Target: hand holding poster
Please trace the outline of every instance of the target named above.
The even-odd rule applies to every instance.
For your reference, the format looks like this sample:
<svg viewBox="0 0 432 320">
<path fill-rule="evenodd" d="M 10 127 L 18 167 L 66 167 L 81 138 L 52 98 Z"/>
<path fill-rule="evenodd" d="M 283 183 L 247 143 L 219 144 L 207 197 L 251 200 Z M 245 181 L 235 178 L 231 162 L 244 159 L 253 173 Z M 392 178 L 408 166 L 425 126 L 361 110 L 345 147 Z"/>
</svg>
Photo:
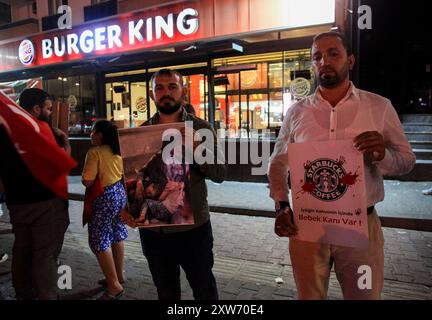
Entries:
<svg viewBox="0 0 432 320">
<path fill-rule="evenodd" d="M 293 143 L 289 144 L 289 163 L 294 217 L 294 221 L 298 228 L 296 239 L 313 242 L 317 242 L 352 247 L 364 247 L 368 245 L 368 236 L 366 196 L 363 155 L 354 148 L 352 140 L 337 140 L 321 142 Z"/>
<path fill-rule="evenodd" d="M 148 126 L 130 129 L 119 129 L 119 139 L 121 152 L 123 160 L 125 186 L 128 204 L 128 211 L 142 227 L 155 227 L 194 224 L 194 218 L 191 206 L 189 179 L 190 174 L 189 165 L 181 161 L 165 161 L 166 150 L 182 150 L 182 136 L 180 130 L 185 127 L 183 122 L 173 124 Z M 173 142 L 163 141 L 166 133 L 175 138 Z"/>
</svg>

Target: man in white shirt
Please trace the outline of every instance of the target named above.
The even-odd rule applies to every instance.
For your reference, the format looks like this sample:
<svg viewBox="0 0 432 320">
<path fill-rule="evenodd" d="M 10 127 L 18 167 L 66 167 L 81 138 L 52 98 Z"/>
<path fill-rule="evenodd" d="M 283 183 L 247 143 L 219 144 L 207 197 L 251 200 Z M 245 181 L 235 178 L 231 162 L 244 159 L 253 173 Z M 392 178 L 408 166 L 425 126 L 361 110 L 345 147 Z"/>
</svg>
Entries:
<svg viewBox="0 0 432 320">
<path fill-rule="evenodd" d="M 373 205 L 384 199 L 383 175 L 399 175 L 407 173 L 413 168 L 415 157 L 406 138 L 397 114 L 389 100 L 378 95 L 355 88 L 349 80 L 349 71 L 354 67 L 355 59 L 344 36 L 337 32 L 327 32 L 318 35 L 314 38 L 311 51 L 314 71 L 319 86 L 314 94 L 303 99 L 295 104 L 287 111 L 269 166 L 270 196 L 274 199 L 276 210 L 275 233 L 281 237 L 290 237 L 296 235 L 298 230 L 293 220 L 293 213 L 289 204 L 287 179 L 289 172 L 288 161 L 289 143 L 297 142 L 353 139 L 354 146 L 364 154 L 368 212 L 369 246 L 363 249 L 301 241 L 294 238 L 290 238 L 289 249 L 299 299 L 326 299 L 330 272 L 333 264 L 345 299 L 379 299 L 383 285 L 384 271 L 383 235 L 379 218 Z M 364 289 L 358 288 L 359 268 L 363 265 L 369 266 L 372 274 L 372 287 Z"/>
</svg>

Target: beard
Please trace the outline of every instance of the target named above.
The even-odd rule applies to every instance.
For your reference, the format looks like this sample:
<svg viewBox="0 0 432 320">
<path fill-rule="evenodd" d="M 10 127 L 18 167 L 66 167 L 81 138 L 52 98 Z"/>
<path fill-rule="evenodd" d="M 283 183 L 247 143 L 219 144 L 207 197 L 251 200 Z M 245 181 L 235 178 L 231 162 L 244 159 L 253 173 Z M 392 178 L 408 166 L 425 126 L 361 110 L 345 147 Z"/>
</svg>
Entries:
<svg viewBox="0 0 432 320">
<path fill-rule="evenodd" d="M 182 103 L 183 99 L 177 101 L 170 97 L 162 97 L 156 105 L 157 108 L 159 112 L 164 114 L 166 115 L 170 115 L 178 111 L 182 105 Z M 163 102 L 161 101 L 166 100 Z M 169 100 L 171 101 L 166 101 Z M 174 104 L 171 103 L 173 102 Z"/>
<path fill-rule="evenodd" d="M 43 121 L 49 123 L 50 121 L 50 116 L 44 115 L 46 114 L 41 113 L 37 118 L 38 120 Z"/>
<path fill-rule="evenodd" d="M 349 73 L 349 66 L 347 61 L 346 63 L 339 72 L 335 69 L 334 68 L 329 66 L 324 68 L 320 70 L 319 75 L 317 78 L 318 80 L 318 84 L 323 87 L 326 88 L 332 88 L 336 87 L 341 83 L 348 77 Z M 332 72 L 324 75 L 324 72 L 330 72 L 328 71 Z"/>
</svg>

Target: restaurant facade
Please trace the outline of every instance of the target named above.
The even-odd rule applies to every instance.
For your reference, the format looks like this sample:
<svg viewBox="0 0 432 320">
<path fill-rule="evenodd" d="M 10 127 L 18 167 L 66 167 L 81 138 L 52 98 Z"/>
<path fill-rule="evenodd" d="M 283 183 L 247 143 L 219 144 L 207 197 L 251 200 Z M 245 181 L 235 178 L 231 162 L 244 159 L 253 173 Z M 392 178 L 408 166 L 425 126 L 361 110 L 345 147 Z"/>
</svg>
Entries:
<svg viewBox="0 0 432 320">
<path fill-rule="evenodd" d="M 74 156 L 81 165 L 90 144 L 89 136 L 92 125 L 98 118 L 112 120 L 121 128 L 138 127 L 157 111 L 149 95 L 149 80 L 153 73 L 162 68 L 169 67 L 182 73 L 188 89 L 187 101 L 193 106 L 197 115 L 211 123 L 222 142 L 270 141 L 272 147 L 287 110 L 296 101 L 314 91 L 315 85 L 309 50 L 313 36 L 320 32 L 334 30 L 345 32 L 351 40 L 353 36 L 353 18 L 349 8 L 351 0 L 258 0 L 172 1 L 78 24 L 69 29 L 56 29 L 0 41 L 0 89 L 17 101 L 21 91 L 28 87 L 39 87 L 52 95 L 55 102 L 54 124 L 69 133 Z M 229 174 L 232 180 L 261 181 L 266 177 L 252 177 L 243 169 L 235 167 Z"/>
</svg>

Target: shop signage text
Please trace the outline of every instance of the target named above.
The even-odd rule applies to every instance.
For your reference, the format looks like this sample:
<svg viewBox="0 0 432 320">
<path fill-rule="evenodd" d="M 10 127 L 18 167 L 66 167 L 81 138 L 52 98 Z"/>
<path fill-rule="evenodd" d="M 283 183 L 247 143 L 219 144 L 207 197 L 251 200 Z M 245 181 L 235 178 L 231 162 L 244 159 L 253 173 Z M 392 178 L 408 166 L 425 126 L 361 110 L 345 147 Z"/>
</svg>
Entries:
<svg viewBox="0 0 432 320">
<path fill-rule="evenodd" d="M 247 2 L 243 1 L 184 0 L 128 12 L 83 24 L 68 29 L 67 12 L 59 20 L 59 29 L 32 35 L 25 38 L 0 41 L 0 72 L 21 71 L 24 75 L 27 69 L 71 62 L 82 63 L 104 57 L 109 61 L 112 57 L 150 50 L 161 50 L 165 48 L 182 47 L 203 41 L 210 42 L 236 37 L 243 37 L 249 34 L 257 34 L 309 26 L 335 23 L 335 9 L 334 0 L 314 0 L 319 6 L 306 6 L 303 0 L 270 1 L 265 7 L 260 1 Z M 232 47 L 233 50 L 241 51 L 241 47 Z M 237 17 L 234 13 L 226 15 L 227 12 L 238 12 Z M 274 12 L 282 13 L 275 16 Z"/>
<path fill-rule="evenodd" d="M 169 13 L 166 17 L 158 16 L 152 17 L 145 19 L 132 20 L 127 23 L 127 30 L 123 30 L 119 24 L 113 24 L 92 29 L 86 29 L 79 33 L 70 33 L 66 35 L 56 36 L 49 38 L 42 39 L 41 43 L 43 59 L 49 58 L 53 56 L 62 57 L 66 55 L 85 53 L 86 54 L 107 49 L 120 48 L 124 47 L 124 41 L 127 41 L 128 45 L 132 46 L 136 43 L 151 42 L 155 39 L 160 40 L 164 34 L 169 38 L 173 38 L 176 33 L 186 36 L 195 33 L 198 29 L 198 12 L 194 9 L 188 8 L 181 11 L 175 19 L 173 13 Z"/>
</svg>

